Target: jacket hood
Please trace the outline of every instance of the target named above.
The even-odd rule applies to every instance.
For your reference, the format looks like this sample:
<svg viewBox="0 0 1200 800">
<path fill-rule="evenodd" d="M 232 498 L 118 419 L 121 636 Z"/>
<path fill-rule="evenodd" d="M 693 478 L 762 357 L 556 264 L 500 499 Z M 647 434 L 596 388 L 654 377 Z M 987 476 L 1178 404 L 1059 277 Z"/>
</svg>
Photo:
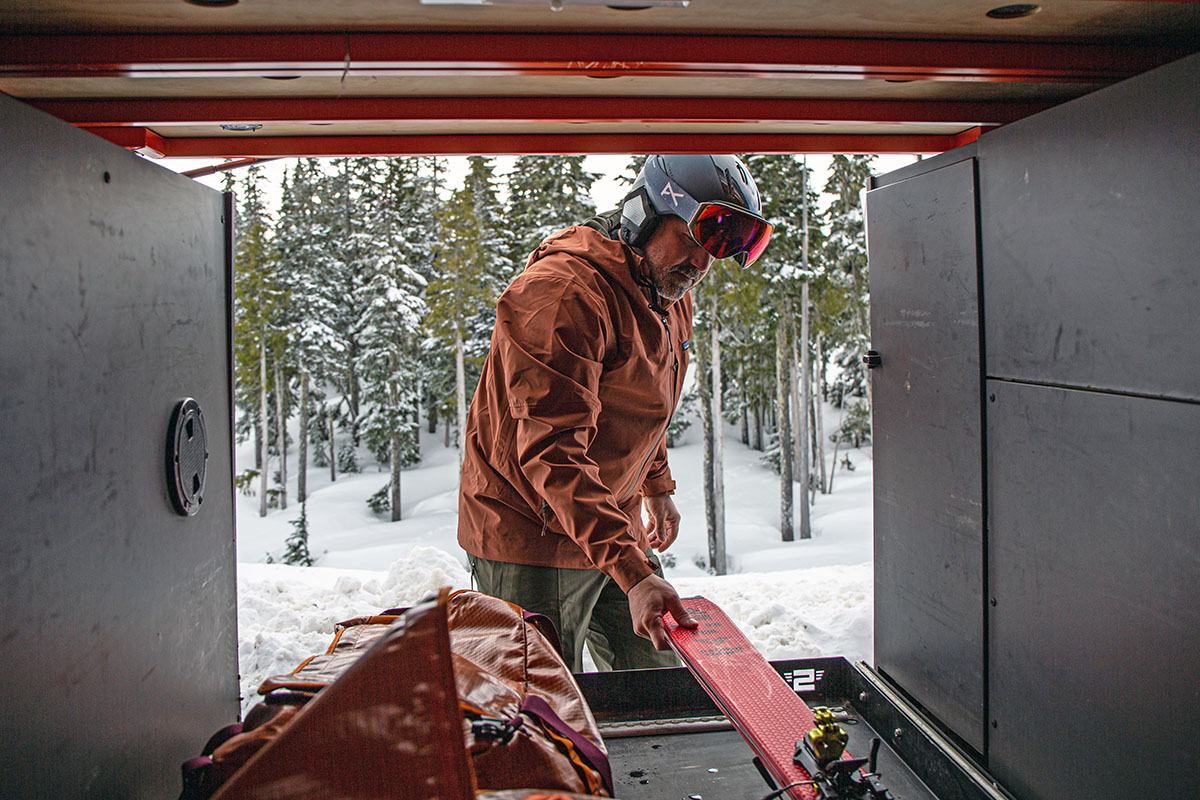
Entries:
<svg viewBox="0 0 1200 800">
<path fill-rule="evenodd" d="M 541 243 L 528 259 L 525 269 L 530 270 L 540 261 L 550 256 L 560 254 L 583 259 L 624 287 L 631 296 L 644 298 L 653 307 L 656 302 L 661 303 L 649 275 L 649 267 L 645 258 L 619 239 L 608 237 L 590 224 L 579 224 L 564 229 L 553 234 Z M 604 221 L 605 217 L 596 217 L 588 223 L 598 220 Z M 662 305 L 672 305 L 668 302 Z"/>
</svg>

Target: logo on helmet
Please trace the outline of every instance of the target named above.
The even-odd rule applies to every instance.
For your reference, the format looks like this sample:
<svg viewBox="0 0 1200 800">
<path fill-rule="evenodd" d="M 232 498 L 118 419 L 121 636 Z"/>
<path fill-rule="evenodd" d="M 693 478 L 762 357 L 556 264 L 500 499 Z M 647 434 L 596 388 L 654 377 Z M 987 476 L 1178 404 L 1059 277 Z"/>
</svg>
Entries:
<svg viewBox="0 0 1200 800">
<path fill-rule="evenodd" d="M 719 171 L 719 180 L 725 197 L 736 202 L 746 208 L 751 208 L 750 203 L 738 183 L 730 173 L 728 169 L 723 169 Z"/>
<path fill-rule="evenodd" d="M 673 202 L 674 206 L 678 207 L 679 203 L 679 198 L 685 197 L 685 194 L 681 192 L 675 192 L 672 188 L 671 183 L 667 182 L 660 195 L 665 196 L 669 196 Z"/>
</svg>

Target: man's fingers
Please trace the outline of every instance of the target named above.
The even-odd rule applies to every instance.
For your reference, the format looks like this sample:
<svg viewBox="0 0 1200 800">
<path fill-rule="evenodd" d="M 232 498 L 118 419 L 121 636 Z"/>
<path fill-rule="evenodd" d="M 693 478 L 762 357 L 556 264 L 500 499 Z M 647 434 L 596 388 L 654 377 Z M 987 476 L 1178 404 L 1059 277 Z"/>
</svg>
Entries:
<svg viewBox="0 0 1200 800">
<path fill-rule="evenodd" d="M 678 526 L 667 525 L 662 535 L 655 534 L 654 538 L 658 539 L 658 544 L 652 544 L 659 552 L 667 550 L 671 546 L 678 536 Z"/>
<path fill-rule="evenodd" d="M 692 618 L 684 606 L 677 594 L 667 599 L 667 609 L 680 627 L 690 629 L 694 629 L 698 627 L 698 622 Z"/>
</svg>

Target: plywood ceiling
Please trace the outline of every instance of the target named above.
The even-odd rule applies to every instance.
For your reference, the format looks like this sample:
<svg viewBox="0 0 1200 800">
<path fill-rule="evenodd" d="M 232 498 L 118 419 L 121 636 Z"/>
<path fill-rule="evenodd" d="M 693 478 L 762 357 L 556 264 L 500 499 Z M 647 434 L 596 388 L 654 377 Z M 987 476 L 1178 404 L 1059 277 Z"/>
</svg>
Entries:
<svg viewBox="0 0 1200 800">
<path fill-rule="evenodd" d="M 547 2 L 527 5 L 423 5 L 417 0 L 243 0 L 229 7 L 202 7 L 178 0 L 0 0 L 0 90 L 117 142 L 152 154 L 219 157 L 393 153 L 709 151 L 810 152 L 898 152 L 946 150 L 993 128 L 1200 49 L 1200 2 L 1047 0 L 1036 14 L 1017 19 L 988 18 L 1000 0 L 693 0 L 688 6 L 629 10 L 571 3 L 556 13 Z M 260 125 L 253 131 L 230 131 L 221 125 Z"/>
</svg>

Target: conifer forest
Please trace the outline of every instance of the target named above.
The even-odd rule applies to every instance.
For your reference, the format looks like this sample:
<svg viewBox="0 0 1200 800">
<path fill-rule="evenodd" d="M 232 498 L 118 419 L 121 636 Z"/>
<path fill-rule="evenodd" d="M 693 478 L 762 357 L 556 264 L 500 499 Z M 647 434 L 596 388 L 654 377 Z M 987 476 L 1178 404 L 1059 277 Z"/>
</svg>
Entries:
<svg viewBox="0 0 1200 800">
<path fill-rule="evenodd" d="M 434 157 L 299 159 L 285 170 L 277 207 L 269 202 L 261 168 L 226 173 L 225 189 L 236 193 L 234 304 L 236 436 L 255 443 L 255 464 L 236 475 L 237 488 L 259 498 L 259 514 L 305 501 L 307 468 L 328 468 L 331 478 L 359 470 L 366 457 L 391 469 L 388 484 L 370 500 L 373 510 L 399 520 L 403 468 L 420 462 L 420 427 L 454 447 L 489 344 L 497 298 L 543 237 L 599 212 L 588 195 L 599 175 L 587 172 L 579 156 L 520 156 L 508 174 L 498 176 L 493 158 L 472 156 L 461 187 L 448 187 L 446 159 Z M 710 569 L 724 573 L 721 449 L 722 429 L 735 431 L 781 474 L 781 538 L 808 537 L 808 502 L 831 489 L 827 450 L 870 441 L 870 397 L 862 362 L 868 338 L 868 273 L 861 194 L 871 171 L 872 156 L 836 155 L 822 186 L 815 185 L 801 155 L 744 155 L 776 231 L 764 256 L 745 270 L 731 260 L 719 261 L 695 292 L 696 328 L 691 348 L 696 377 L 668 431 L 668 447 L 693 423 L 703 428 Z M 821 399 L 841 410 L 838 433 L 822 442 Z M 311 564 L 300 525 L 286 560 Z M 623 178 L 631 185 L 645 156 L 633 156 Z M 289 463 L 295 469 L 296 497 L 287 497 Z"/>
</svg>

